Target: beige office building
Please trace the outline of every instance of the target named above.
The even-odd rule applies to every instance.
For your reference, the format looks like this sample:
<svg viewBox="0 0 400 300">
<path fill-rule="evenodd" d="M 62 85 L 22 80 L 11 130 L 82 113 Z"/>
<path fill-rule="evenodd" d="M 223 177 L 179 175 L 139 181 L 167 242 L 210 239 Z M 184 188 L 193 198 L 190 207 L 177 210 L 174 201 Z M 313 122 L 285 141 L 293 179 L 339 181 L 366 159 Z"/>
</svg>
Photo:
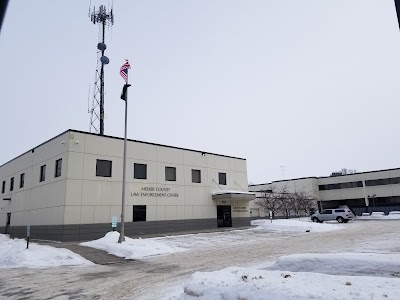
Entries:
<svg viewBox="0 0 400 300">
<path fill-rule="evenodd" d="M 376 211 L 383 212 L 387 214 L 391 211 L 400 211 L 400 168 L 380 170 L 350 174 L 332 173 L 331 176 L 302 178 L 276 181 L 269 183 L 250 185 L 249 190 L 257 195 L 258 198 L 262 197 L 263 191 L 272 191 L 274 187 L 278 189 L 285 187 L 290 193 L 299 192 L 306 192 L 318 200 L 318 204 L 320 209 L 336 208 L 342 205 L 348 206 L 357 215 L 362 215 L 362 213 L 370 213 Z M 250 201 L 250 212 L 253 217 L 263 217 L 269 215 L 266 211 L 257 205 L 255 201 Z"/>
<path fill-rule="evenodd" d="M 56 240 L 86 240 L 100 237 L 111 230 L 111 221 L 114 216 L 118 219 L 118 231 L 120 224 L 122 189 L 123 139 L 73 130 L 68 130 L 6 163 L 0 167 L 1 198 L 0 207 L 0 232 L 7 232 L 12 236 L 25 237 L 27 225 L 31 225 L 31 238 Z M 127 175 L 125 215 L 125 228 L 127 236 L 136 236 L 144 234 L 182 231 L 230 226 L 245 226 L 250 224 L 250 217 L 249 201 L 255 198 L 255 193 L 248 192 L 246 159 L 139 141 L 128 140 L 127 151 Z"/>
</svg>

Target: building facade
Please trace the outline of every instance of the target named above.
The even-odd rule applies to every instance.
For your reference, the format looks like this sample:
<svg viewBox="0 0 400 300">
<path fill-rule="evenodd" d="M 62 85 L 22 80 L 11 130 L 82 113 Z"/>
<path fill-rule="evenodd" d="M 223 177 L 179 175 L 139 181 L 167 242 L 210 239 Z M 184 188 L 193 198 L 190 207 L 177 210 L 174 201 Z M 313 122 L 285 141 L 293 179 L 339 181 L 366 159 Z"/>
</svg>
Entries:
<svg viewBox="0 0 400 300">
<path fill-rule="evenodd" d="M 100 237 L 110 230 L 112 217 L 118 217 L 118 231 L 121 211 L 123 151 L 123 138 L 104 136 L 73 130 L 68 130 L 1 166 L 0 171 L 1 192 L 0 217 L 0 230 L 16 237 L 25 237 L 28 224 L 31 228 L 31 238 L 67 241 L 72 240 L 87 240 Z M 255 198 L 255 193 L 248 192 L 246 159 L 132 140 L 128 140 L 127 149 L 127 172 L 125 202 L 125 231 L 127 236 L 231 226 L 242 226 L 250 224 L 249 201 Z"/>
<path fill-rule="evenodd" d="M 391 211 L 400 211 L 400 168 L 394 169 L 382 170 L 342 175 L 335 173 L 331 176 L 323 177 L 313 177 L 276 181 L 270 183 L 251 185 L 249 187 L 249 191 L 257 193 L 257 197 L 261 197 L 261 192 L 271 190 L 275 187 L 280 188 L 285 186 L 290 193 L 304 191 L 308 193 L 318 200 L 319 207 L 323 209 L 328 208 L 335 208 L 341 205 L 347 205 L 356 215 L 360 215 L 366 212 L 370 213 L 374 211 L 378 211 L 387 213 Z M 250 201 L 251 216 L 265 216 L 266 212 L 255 203 L 255 201 Z"/>
</svg>

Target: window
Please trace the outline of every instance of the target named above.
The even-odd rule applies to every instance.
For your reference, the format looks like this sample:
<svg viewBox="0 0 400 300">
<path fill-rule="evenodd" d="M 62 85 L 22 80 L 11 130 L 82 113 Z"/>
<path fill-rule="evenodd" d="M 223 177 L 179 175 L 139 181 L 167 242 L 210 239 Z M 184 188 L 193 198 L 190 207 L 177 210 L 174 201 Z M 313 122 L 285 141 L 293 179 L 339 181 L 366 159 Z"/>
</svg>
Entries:
<svg viewBox="0 0 400 300">
<path fill-rule="evenodd" d="M 336 213 L 342 212 L 346 212 L 345 211 L 344 209 L 338 209 L 340 210 L 335 210 Z"/>
<path fill-rule="evenodd" d="M 383 179 L 383 185 L 387 185 L 390 184 L 389 178 L 385 178 L 387 179 Z"/>
<path fill-rule="evenodd" d="M 96 159 L 96 176 L 103 177 L 111 177 L 112 175 L 112 161 Z"/>
<path fill-rule="evenodd" d="M 56 159 L 55 166 L 55 177 L 59 177 L 61 176 L 62 166 L 62 159 L 58 159 L 57 161 Z"/>
<path fill-rule="evenodd" d="M 346 184 L 346 188 L 352 188 L 353 187 L 352 182 L 347 182 Z"/>
<path fill-rule="evenodd" d="M 45 181 L 46 165 L 44 165 L 40 167 L 40 182 L 41 182 Z"/>
<path fill-rule="evenodd" d="M 13 191 L 14 187 L 14 177 L 12 177 L 10 181 L 10 191 Z"/>
<path fill-rule="evenodd" d="M 134 163 L 134 178 L 137 179 L 147 179 L 147 166 L 146 164 L 142 164 Z"/>
<path fill-rule="evenodd" d="M 327 186 L 325 185 L 319 185 L 319 190 L 321 191 L 322 190 L 326 190 L 327 188 Z"/>
<path fill-rule="evenodd" d="M 174 167 L 165 167 L 165 180 L 168 181 L 176 181 L 176 168 Z"/>
<path fill-rule="evenodd" d="M 323 214 L 332 214 L 332 210 L 324 210 L 320 213 Z"/>
<path fill-rule="evenodd" d="M 219 184 L 224 185 L 226 185 L 226 173 L 218 173 L 219 179 Z"/>
<path fill-rule="evenodd" d="M 390 178 L 390 184 L 397 184 L 397 178 Z"/>
<path fill-rule="evenodd" d="M 20 188 L 23 188 L 24 186 L 24 180 L 25 174 L 23 173 L 21 174 L 20 175 Z"/>
<path fill-rule="evenodd" d="M 366 182 L 365 180 L 366 186 L 372 186 L 376 185 L 375 180 L 367 180 Z"/>
<path fill-rule="evenodd" d="M 133 208 L 133 222 L 144 221 L 146 221 L 146 206 L 144 205 L 134 205 Z"/>
<path fill-rule="evenodd" d="M 3 181 L 2 184 L 2 193 L 6 193 L 5 192 L 6 181 Z"/>
<path fill-rule="evenodd" d="M 201 183 L 201 170 L 196 170 L 192 169 L 192 183 Z"/>
</svg>

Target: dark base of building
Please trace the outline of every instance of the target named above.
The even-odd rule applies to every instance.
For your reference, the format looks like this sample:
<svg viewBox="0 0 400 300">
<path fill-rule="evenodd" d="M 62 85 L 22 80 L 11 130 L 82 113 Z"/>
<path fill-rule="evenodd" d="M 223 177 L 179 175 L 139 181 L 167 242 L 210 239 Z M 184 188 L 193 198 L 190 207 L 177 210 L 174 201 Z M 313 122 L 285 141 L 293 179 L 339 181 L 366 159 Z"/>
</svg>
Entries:
<svg viewBox="0 0 400 300">
<path fill-rule="evenodd" d="M 39 225 L 30 227 L 30 239 L 52 240 L 65 242 L 70 241 L 83 241 L 99 239 L 112 230 L 110 223 L 101 223 L 97 224 L 58 225 Z M 153 221 L 137 222 L 129 222 L 125 223 L 125 236 L 131 237 L 135 237 L 192 231 L 199 231 L 218 228 L 217 219 L 196 219 L 192 220 Z M 13 238 L 25 238 L 27 234 L 27 226 L 12 226 L 7 229 L 9 235 Z M 257 218 L 232 218 L 232 227 L 241 227 L 250 226 L 250 221 Z M 6 227 L 0 227 L 0 233 L 6 233 Z M 117 225 L 116 231 L 120 231 L 120 224 Z"/>
</svg>

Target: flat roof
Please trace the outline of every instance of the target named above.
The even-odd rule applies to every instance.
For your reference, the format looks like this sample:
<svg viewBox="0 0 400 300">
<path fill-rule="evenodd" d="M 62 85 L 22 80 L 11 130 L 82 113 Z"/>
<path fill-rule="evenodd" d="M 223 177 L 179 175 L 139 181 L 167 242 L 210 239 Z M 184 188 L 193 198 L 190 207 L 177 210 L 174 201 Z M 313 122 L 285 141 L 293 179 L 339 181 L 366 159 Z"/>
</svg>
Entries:
<svg viewBox="0 0 400 300">
<path fill-rule="evenodd" d="M 290 179 L 280 180 L 265 183 L 257 184 L 251 184 L 248 186 L 257 186 L 270 184 L 280 182 L 286 182 L 299 180 L 310 179 L 318 179 L 331 178 L 335 178 L 349 176 L 356 175 L 373 173 L 389 171 L 393 171 L 400 170 L 400 168 L 392 168 L 390 169 L 374 170 L 372 171 L 358 172 L 350 174 L 333 176 L 327 176 L 315 177 L 317 176 L 310 177 L 306 177 Z"/>
<path fill-rule="evenodd" d="M 8 161 L 1 165 L 0 166 L 1 167 L 26 154 L 34 149 L 46 144 L 47 143 L 51 141 L 68 132 L 74 132 L 83 134 L 96 136 L 100 137 L 116 139 L 120 140 L 124 140 L 124 138 L 120 137 L 111 136 L 105 135 L 101 135 L 94 133 L 87 132 L 73 129 L 69 129 L 48 140 L 42 143 L 35 147 L 34 147 L 18 156 Z M 231 156 L 219 154 L 203 151 L 197 150 L 178 147 L 167 145 L 160 144 L 149 142 L 141 141 L 137 140 L 127 139 L 127 141 L 134 142 L 151 145 L 165 147 L 180 150 L 190 151 L 199 153 L 204 154 L 214 155 L 224 157 L 242 160 L 247 160 L 244 158 L 242 158 Z"/>
</svg>

